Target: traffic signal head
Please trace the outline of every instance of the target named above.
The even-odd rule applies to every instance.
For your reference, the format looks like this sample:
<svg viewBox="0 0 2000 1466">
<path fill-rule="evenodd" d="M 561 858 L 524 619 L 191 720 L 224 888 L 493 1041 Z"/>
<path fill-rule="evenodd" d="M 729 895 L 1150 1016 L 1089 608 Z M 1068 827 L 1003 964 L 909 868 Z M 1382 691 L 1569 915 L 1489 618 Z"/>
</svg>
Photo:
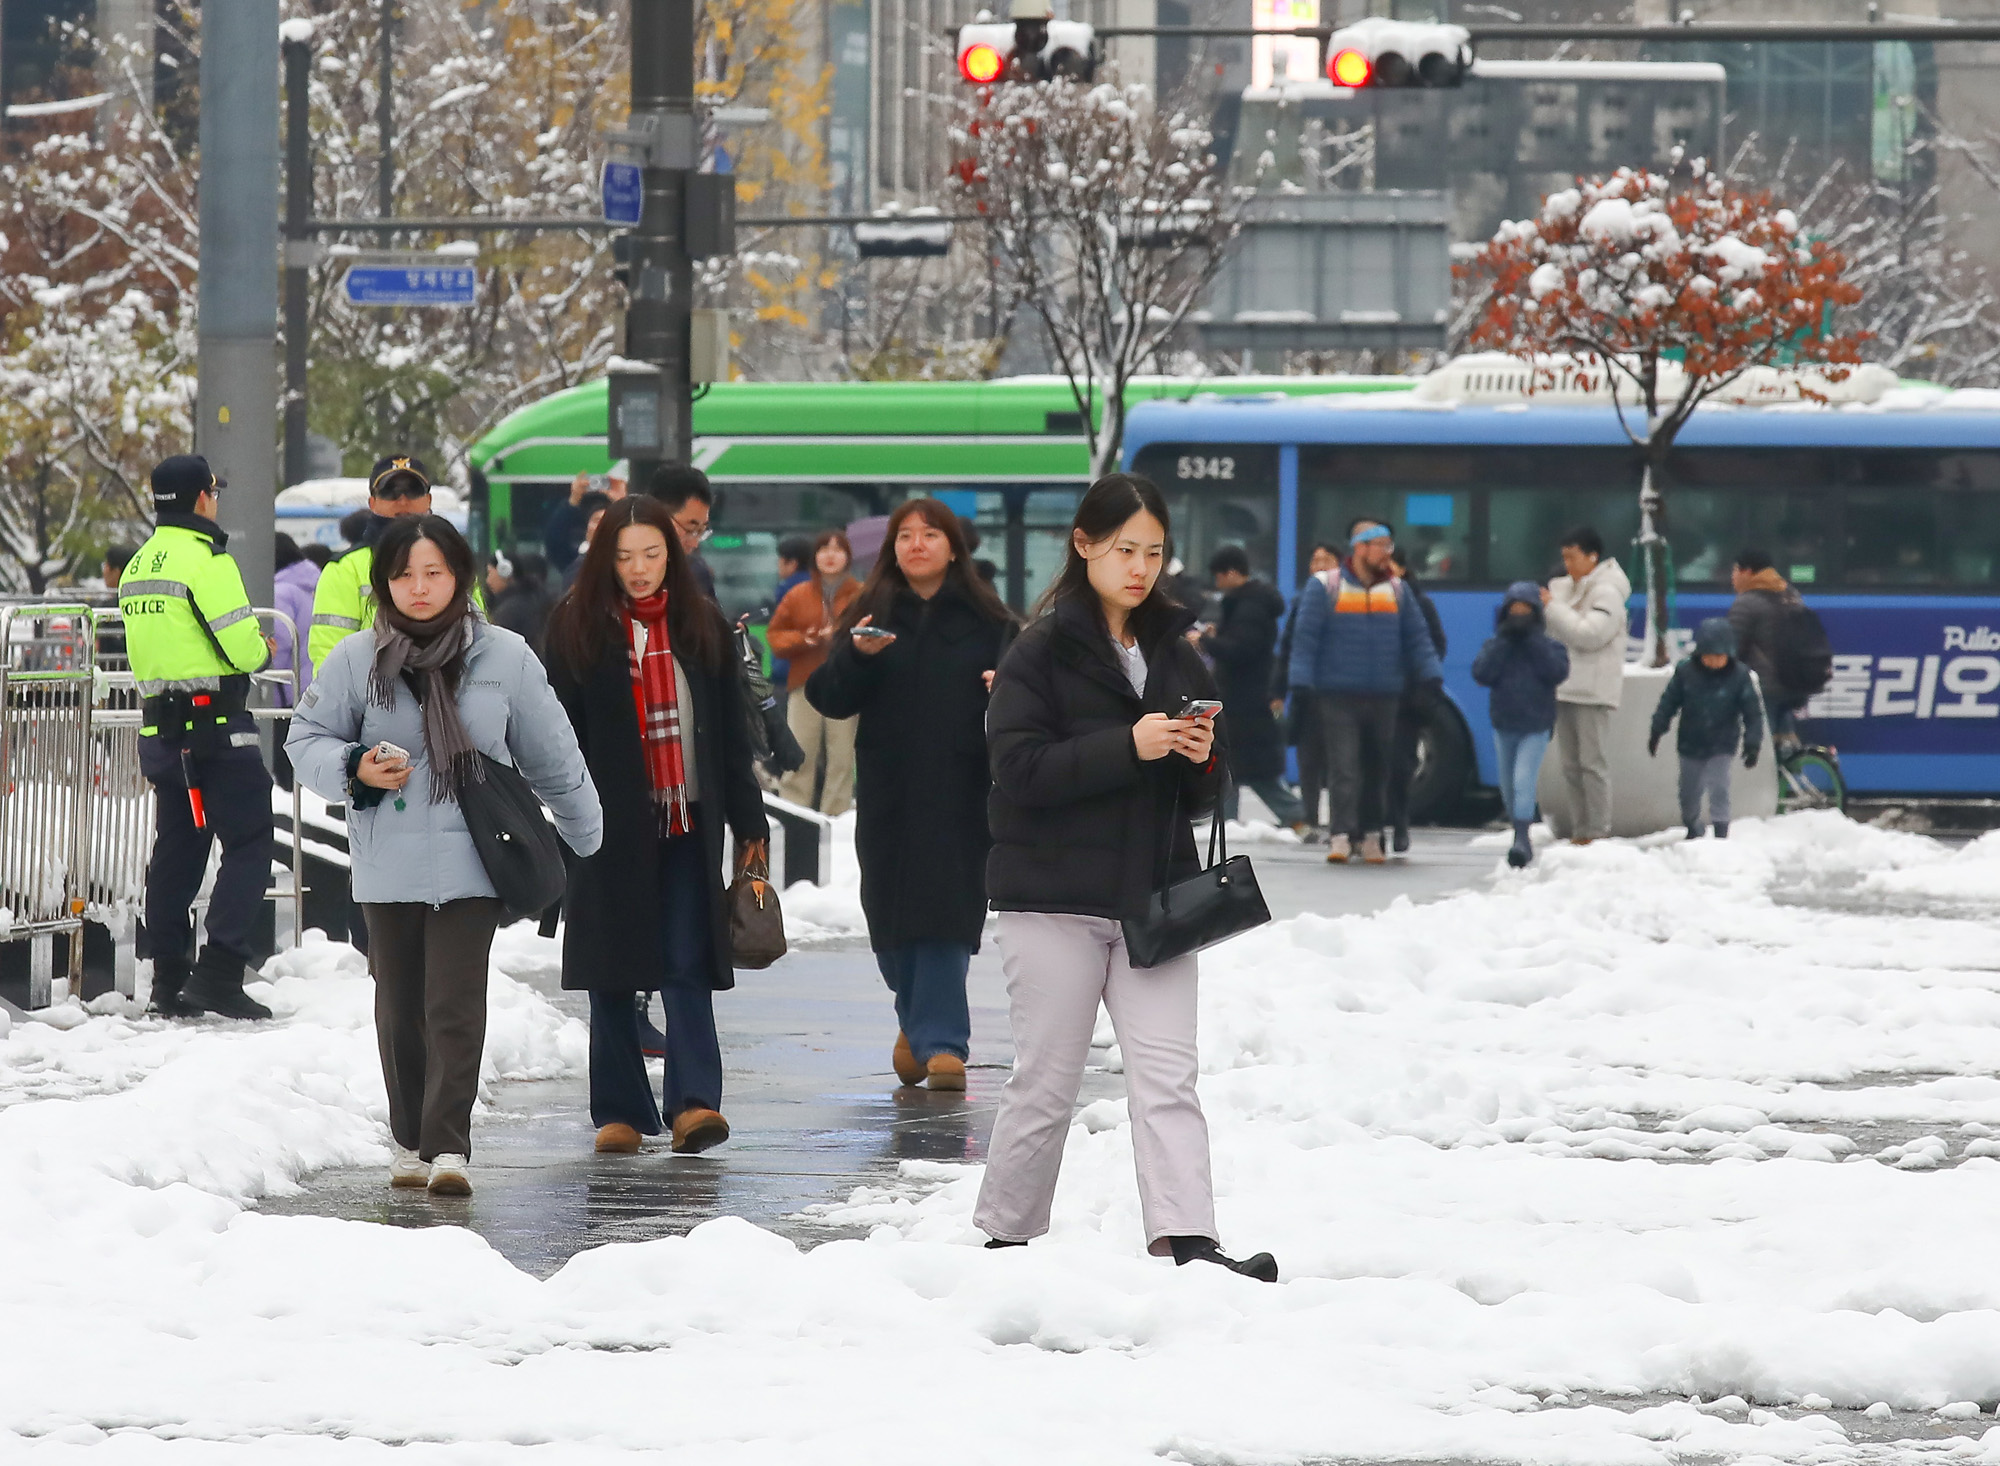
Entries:
<svg viewBox="0 0 2000 1466">
<path fill-rule="evenodd" d="M 1014 0 L 1010 20 L 997 22 L 985 17 L 958 29 L 957 63 L 963 79 L 974 85 L 988 85 L 1010 76 L 1023 81 L 1045 81 L 1059 75 L 1087 81 L 1093 77 L 1098 58 L 1093 27 L 1084 23 L 1056 20 L 1050 15 L 1047 0 Z"/>
<path fill-rule="evenodd" d="M 1327 47 L 1327 75 L 1335 85 L 1348 88 L 1369 87 L 1393 88 L 1458 86 L 1473 65 L 1469 32 L 1460 26 L 1437 23 L 1400 22 L 1381 17 L 1370 17 L 1332 33 Z"/>
</svg>

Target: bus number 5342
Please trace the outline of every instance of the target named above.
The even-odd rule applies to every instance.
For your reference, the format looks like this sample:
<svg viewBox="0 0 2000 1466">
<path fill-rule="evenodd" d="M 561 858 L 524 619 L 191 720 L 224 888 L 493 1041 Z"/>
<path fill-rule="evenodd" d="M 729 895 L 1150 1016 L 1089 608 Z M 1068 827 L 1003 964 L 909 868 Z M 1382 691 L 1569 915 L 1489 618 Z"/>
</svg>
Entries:
<svg viewBox="0 0 2000 1466">
<path fill-rule="evenodd" d="M 1176 460 L 1176 477 L 1183 480 L 1203 479 L 1233 480 L 1235 473 L 1235 461 L 1233 457 L 1224 456 L 1216 457 L 1182 456 Z"/>
</svg>

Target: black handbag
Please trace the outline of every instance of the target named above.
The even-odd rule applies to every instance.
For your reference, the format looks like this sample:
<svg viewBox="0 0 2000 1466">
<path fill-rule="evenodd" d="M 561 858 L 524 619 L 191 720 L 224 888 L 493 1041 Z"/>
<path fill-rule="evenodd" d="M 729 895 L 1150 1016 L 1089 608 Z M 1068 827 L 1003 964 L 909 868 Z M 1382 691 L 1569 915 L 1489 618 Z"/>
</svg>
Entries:
<svg viewBox="0 0 2000 1466">
<path fill-rule="evenodd" d="M 744 622 L 737 622 L 733 633 L 743 675 L 740 694 L 746 730 L 754 762 L 762 766 L 774 779 L 792 773 L 805 764 L 805 754 L 789 728 L 783 700 L 763 672 L 760 659 Z"/>
<path fill-rule="evenodd" d="M 1269 923 L 1272 919 L 1248 856 L 1228 856 L 1220 802 L 1211 824 L 1207 867 L 1178 881 L 1163 880 L 1151 897 L 1144 917 L 1125 919 L 1122 924 L 1129 962 L 1136 968 L 1151 968 L 1199 952 L 1247 930 Z M 1178 780 L 1172 810 L 1166 829 L 1166 861 L 1170 861 L 1179 808 Z"/>
<path fill-rule="evenodd" d="M 507 913 L 516 919 L 537 915 L 558 901 L 564 892 L 566 874 L 559 840 L 538 796 L 520 771 L 482 752 L 478 754 L 483 778 L 460 780 L 457 792 L 460 809 L 484 869 Z"/>
</svg>

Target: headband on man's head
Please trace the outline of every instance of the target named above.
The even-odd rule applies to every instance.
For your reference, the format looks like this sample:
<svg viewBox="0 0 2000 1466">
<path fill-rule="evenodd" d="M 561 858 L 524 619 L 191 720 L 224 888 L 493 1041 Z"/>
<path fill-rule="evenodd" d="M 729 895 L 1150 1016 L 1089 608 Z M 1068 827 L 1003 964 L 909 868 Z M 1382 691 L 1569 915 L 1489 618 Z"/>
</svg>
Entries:
<svg viewBox="0 0 2000 1466">
<path fill-rule="evenodd" d="M 1389 528 L 1380 524 L 1370 524 L 1357 529 L 1352 536 L 1350 542 L 1351 547 L 1358 546 L 1364 543 L 1393 537 Z"/>
</svg>

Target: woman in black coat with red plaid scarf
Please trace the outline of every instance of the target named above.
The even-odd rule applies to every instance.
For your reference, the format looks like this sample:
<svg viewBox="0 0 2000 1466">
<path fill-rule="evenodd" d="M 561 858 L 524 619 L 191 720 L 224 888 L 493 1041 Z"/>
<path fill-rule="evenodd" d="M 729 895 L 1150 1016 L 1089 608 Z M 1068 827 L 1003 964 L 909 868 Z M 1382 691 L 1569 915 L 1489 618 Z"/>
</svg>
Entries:
<svg viewBox="0 0 2000 1466">
<path fill-rule="evenodd" d="M 722 1065 L 713 1012 L 713 991 L 733 986 L 722 850 L 724 824 L 735 836 L 739 859 L 769 833 L 740 706 L 740 671 L 721 612 L 699 589 L 666 509 L 649 496 L 614 503 L 593 539 L 576 582 L 550 618 L 549 679 L 570 718 L 606 813 L 605 841 L 595 856 L 572 861 L 565 901 L 563 987 L 591 992 L 590 1103 L 600 1152 L 636 1152 L 642 1136 L 662 1133 L 662 1107 L 676 1152 L 699 1152 L 729 1138 L 721 1108 Z M 667 1019 L 664 1105 L 655 1105 L 641 1052 L 637 993 L 660 991 Z"/>
</svg>

